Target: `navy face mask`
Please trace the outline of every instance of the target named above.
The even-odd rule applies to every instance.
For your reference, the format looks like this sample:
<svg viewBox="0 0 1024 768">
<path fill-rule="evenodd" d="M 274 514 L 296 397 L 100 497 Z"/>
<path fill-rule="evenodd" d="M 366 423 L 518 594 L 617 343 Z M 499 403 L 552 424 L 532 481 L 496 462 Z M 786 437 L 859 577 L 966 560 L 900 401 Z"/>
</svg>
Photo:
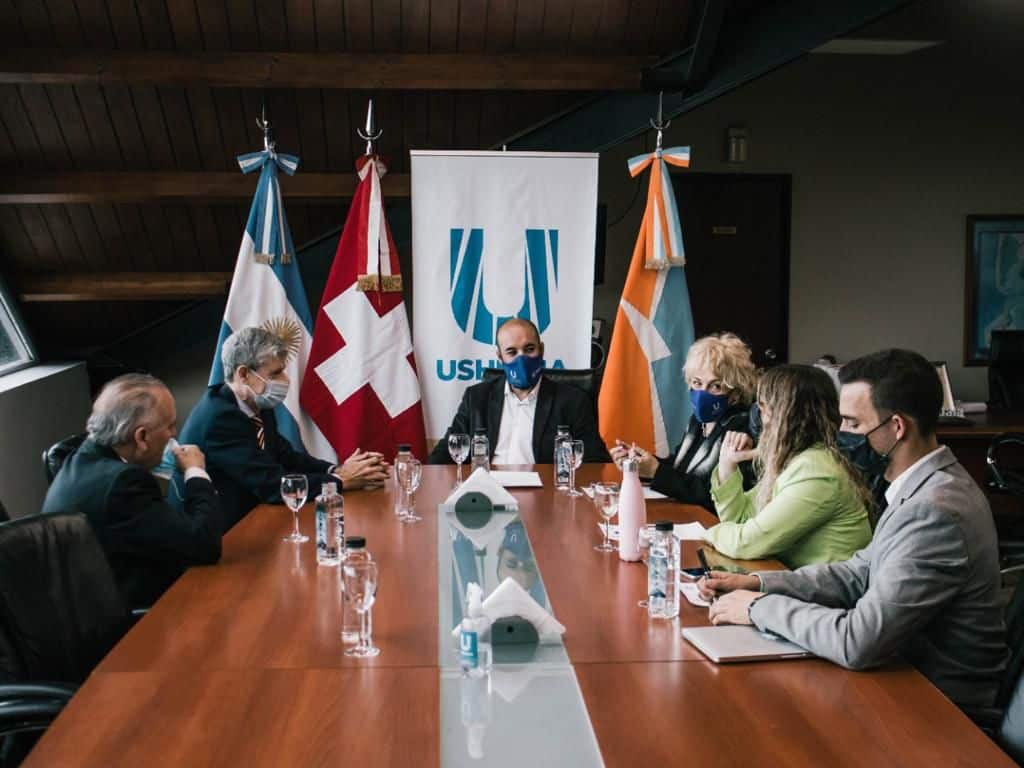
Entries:
<svg viewBox="0 0 1024 768">
<path fill-rule="evenodd" d="M 845 431 L 839 431 L 837 435 L 838 448 L 857 469 L 864 474 L 867 479 L 883 475 L 889 463 L 889 457 L 896 443 L 883 454 L 878 453 L 871 445 L 867 438 L 870 434 L 890 421 L 894 416 L 890 415 L 867 433 L 862 434 Z"/>
<path fill-rule="evenodd" d="M 509 385 L 518 389 L 530 389 L 535 386 L 544 370 L 545 364 L 543 357 L 533 357 L 521 354 L 510 363 L 502 363 Z"/>
<path fill-rule="evenodd" d="M 689 395 L 696 419 L 701 423 L 717 422 L 726 412 L 728 408 L 728 395 L 713 395 L 706 390 L 691 389 Z"/>
</svg>

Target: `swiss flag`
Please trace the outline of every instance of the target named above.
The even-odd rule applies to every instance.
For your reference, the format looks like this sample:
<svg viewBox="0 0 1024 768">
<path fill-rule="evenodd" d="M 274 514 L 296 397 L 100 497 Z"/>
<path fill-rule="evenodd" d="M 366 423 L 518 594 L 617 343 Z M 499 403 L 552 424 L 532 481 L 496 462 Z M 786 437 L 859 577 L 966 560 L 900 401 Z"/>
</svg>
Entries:
<svg viewBox="0 0 1024 768">
<path fill-rule="evenodd" d="M 310 354 L 300 393 L 300 403 L 333 447 L 340 463 L 356 449 L 378 451 L 391 461 L 399 443 L 410 443 L 415 456 L 425 458 L 425 434 L 420 394 L 396 250 L 383 211 L 380 179 L 387 171 L 380 158 L 372 154 L 356 161 L 360 180 L 354 196 L 316 318 Z"/>
</svg>

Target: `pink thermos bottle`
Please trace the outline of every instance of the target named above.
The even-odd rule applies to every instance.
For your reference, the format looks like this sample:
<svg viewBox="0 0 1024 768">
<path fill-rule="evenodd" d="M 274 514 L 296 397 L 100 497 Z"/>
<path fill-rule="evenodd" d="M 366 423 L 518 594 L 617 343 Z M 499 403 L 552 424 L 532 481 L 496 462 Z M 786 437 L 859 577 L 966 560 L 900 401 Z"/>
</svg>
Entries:
<svg viewBox="0 0 1024 768">
<path fill-rule="evenodd" d="M 639 561 L 641 557 L 639 542 L 640 529 L 646 524 L 646 510 L 643 492 L 639 477 L 639 461 L 634 458 L 625 458 L 622 463 L 623 478 L 621 483 L 618 513 L 619 527 L 619 556 L 621 560 L 632 562 Z"/>
</svg>

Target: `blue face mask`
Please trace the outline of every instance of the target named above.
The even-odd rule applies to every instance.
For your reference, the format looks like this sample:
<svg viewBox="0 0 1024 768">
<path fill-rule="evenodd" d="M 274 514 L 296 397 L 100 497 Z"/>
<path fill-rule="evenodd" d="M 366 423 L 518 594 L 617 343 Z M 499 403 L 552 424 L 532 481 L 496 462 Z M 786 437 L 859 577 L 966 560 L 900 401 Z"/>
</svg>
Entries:
<svg viewBox="0 0 1024 768">
<path fill-rule="evenodd" d="M 690 389 L 690 398 L 696 419 L 701 423 L 717 422 L 726 412 L 728 408 L 728 395 L 715 395 L 705 390 Z"/>
<path fill-rule="evenodd" d="M 252 375 L 264 382 L 266 386 L 263 393 L 256 393 L 253 389 L 254 401 L 258 410 L 271 410 L 284 401 L 289 391 L 289 383 L 273 379 L 269 380 L 265 379 L 254 371 L 252 371 Z"/>
<path fill-rule="evenodd" d="M 539 380 L 546 364 L 542 357 L 533 357 L 521 354 L 510 363 L 502 363 L 509 385 L 518 389 L 531 389 Z"/>
</svg>

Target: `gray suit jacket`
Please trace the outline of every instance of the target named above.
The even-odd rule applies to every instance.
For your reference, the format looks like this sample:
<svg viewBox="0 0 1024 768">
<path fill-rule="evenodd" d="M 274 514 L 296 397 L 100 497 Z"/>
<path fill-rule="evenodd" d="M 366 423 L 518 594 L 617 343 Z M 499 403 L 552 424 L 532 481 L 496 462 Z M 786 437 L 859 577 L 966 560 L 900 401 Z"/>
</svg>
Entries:
<svg viewBox="0 0 1024 768">
<path fill-rule="evenodd" d="M 846 562 L 808 566 L 793 572 L 760 572 L 764 591 L 770 594 L 753 604 L 750 617 L 758 628 L 774 632 L 833 662 L 854 670 L 879 665 L 897 654 L 913 664 L 954 702 L 963 705 L 992 706 L 1008 655 L 1002 609 L 999 598 L 1000 579 L 996 535 L 989 505 L 982 492 L 945 446 L 907 477 L 899 496 L 882 514 L 871 543 Z"/>
</svg>

